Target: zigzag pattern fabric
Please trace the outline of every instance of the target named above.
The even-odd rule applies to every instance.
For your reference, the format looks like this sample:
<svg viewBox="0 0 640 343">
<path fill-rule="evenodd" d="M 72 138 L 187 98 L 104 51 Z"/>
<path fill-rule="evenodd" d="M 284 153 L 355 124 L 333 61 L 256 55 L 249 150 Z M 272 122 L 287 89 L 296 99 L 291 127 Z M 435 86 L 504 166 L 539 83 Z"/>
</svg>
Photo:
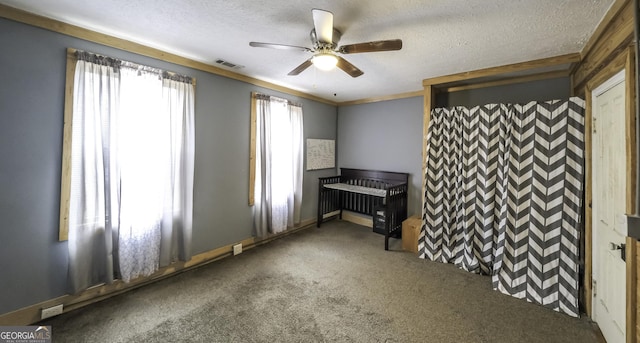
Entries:
<svg viewBox="0 0 640 343">
<path fill-rule="evenodd" d="M 425 196 L 418 250 L 421 258 L 453 264 L 467 271 L 492 275 L 493 289 L 574 316 L 578 316 L 578 295 L 579 227 L 583 193 L 584 155 L 584 99 L 572 98 L 566 101 L 532 102 L 524 105 L 494 104 L 474 107 L 439 108 L 432 111 L 427 140 Z"/>
</svg>

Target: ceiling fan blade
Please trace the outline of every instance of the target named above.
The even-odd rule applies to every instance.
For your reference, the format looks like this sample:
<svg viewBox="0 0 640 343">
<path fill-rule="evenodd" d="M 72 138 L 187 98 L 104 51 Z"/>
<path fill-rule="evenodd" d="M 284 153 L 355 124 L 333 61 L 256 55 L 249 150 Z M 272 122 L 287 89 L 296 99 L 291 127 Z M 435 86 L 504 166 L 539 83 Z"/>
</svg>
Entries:
<svg viewBox="0 0 640 343">
<path fill-rule="evenodd" d="M 338 50 L 340 53 L 345 54 L 359 53 L 372 52 L 387 51 L 400 50 L 402 47 L 402 40 L 398 39 L 393 40 L 374 41 L 363 43 L 359 43 L 341 46 Z"/>
<path fill-rule="evenodd" d="M 338 61 L 336 66 L 341 69 L 354 78 L 358 77 L 364 74 L 364 72 L 343 58 L 337 55 Z"/>
<path fill-rule="evenodd" d="M 312 52 L 313 50 L 307 47 L 295 46 L 279 44 L 266 43 L 258 42 L 250 42 L 249 45 L 253 47 L 270 48 L 274 49 L 287 50 L 295 50 L 299 51 Z"/>
<path fill-rule="evenodd" d="M 312 13 L 314 24 L 314 26 L 317 38 L 320 43 L 325 43 L 332 44 L 333 26 L 333 15 L 331 12 L 319 9 L 312 9 Z"/>
<path fill-rule="evenodd" d="M 305 70 L 312 65 L 311 59 L 308 59 L 290 72 L 289 71 L 288 75 L 293 76 L 300 74 L 301 72 Z"/>
</svg>

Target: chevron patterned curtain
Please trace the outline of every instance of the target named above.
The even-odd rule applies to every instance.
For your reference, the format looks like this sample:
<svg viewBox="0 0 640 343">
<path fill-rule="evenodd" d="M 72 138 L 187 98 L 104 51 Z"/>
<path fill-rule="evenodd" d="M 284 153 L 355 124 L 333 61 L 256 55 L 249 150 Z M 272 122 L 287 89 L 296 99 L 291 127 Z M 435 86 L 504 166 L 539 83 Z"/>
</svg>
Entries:
<svg viewBox="0 0 640 343">
<path fill-rule="evenodd" d="M 579 228 L 582 210 L 584 159 L 584 101 L 578 97 L 565 101 L 533 102 L 524 105 L 498 104 L 479 106 L 469 109 L 462 107 L 433 109 L 427 139 L 427 161 L 423 225 L 419 240 L 420 258 L 454 264 L 467 271 L 492 275 L 493 289 L 574 316 L 578 316 Z"/>
</svg>

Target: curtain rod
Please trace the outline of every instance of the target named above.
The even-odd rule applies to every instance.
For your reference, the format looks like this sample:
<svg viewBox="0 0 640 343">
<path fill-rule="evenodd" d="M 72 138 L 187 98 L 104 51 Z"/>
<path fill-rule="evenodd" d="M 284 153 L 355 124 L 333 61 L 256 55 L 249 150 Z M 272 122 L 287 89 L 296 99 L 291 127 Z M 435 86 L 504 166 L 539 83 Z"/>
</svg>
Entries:
<svg viewBox="0 0 640 343">
<path fill-rule="evenodd" d="M 191 83 L 194 87 L 196 84 L 196 79 L 193 77 L 162 69 L 134 62 L 119 59 L 92 52 L 85 51 L 72 48 L 68 48 L 67 51 L 72 54 L 77 58 L 81 55 L 90 55 L 117 63 L 121 66 L 124 66 L 128 68 L 138 69 L 155 73 L 157 73 L 163 77 L 169 79 L 186 83 Z"/>
<path fill-rule="evenodd" d="M 255 92 L 253 92 L 252 97 L 256 99 L 266 100 L 270 100 L 273 98 L 278 99 L 276 100 L 287 102 L 287 104 L 293 106 L 302 107 L 302 104 L 294 102 L 290 100 L 283 98 Z"/>
</svg>

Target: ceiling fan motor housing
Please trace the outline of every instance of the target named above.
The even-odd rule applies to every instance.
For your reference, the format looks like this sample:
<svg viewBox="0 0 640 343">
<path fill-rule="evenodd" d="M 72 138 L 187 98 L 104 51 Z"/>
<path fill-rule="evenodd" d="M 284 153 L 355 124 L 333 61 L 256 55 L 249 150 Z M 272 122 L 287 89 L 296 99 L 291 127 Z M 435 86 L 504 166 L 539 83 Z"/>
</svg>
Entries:
<svg viewBox="0 0 640 343">
<path fill-rule="evenodd" d="M 319 42 L 317 36 L 315 28 L 310 31 L 310 37 L 314 50 L 319 51 L 324 51 L 329 50 L 334 51 L 338 44 L 341 37 L 341 32 L 334 28 L 332 35 L 332 43 L 327 43 Z"/>
</svg>

